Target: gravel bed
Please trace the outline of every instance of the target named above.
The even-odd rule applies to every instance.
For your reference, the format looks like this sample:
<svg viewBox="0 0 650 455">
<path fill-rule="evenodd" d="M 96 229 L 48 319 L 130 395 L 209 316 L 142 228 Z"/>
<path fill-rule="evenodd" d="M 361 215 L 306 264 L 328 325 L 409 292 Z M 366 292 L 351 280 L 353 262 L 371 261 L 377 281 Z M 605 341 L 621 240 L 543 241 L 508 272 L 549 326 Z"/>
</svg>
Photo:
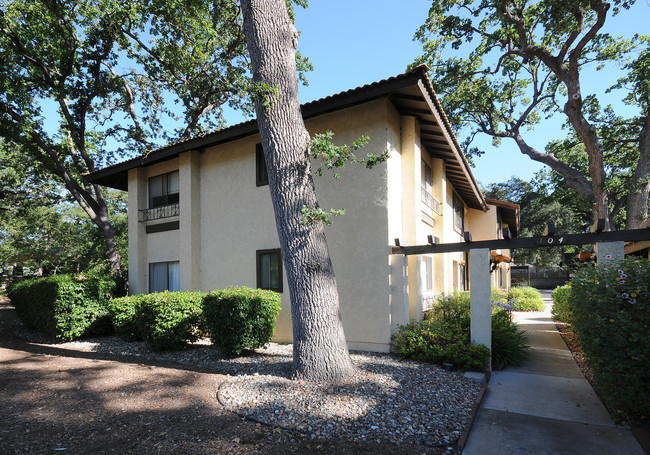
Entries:
<svg viewBox="0 0 650 455">
<path fill-rule="evenodd" d="M 15 334 L 32 342 L 78 351 L 106 353 L 141 357 L 146 359 L 180 363 L 227 376 L 226 380 L 220 384 L 217 397 L 222 405 L 229 410 L 260 423 L 299 432 L 310 438 L 333 438 L 361 442 L 370 441 L 382 443 L 448 446 L 455 444 L 465 428 L 482 385 L 465 378 L 462 372 L 446 371 L 436 365 L 401 360 L 391 355 L 363 352 L 352 352 L 351 356 L 357 368 L 356 375 L 344 384 L 322 384 L 289 379 L 291 373 L 292 345 L 271 343 L 266 349 L 260 349 L 248 356 L 231 359 L 221 357 L 218 350 L 211 347 L 208 340 L 204 340 L 183 351 L 157 353 L 148 350 L 143 342 L 126 342 L 117 337 L 104 337 L 64 343 L 17 325 L 14 329 Z"/>
<path fill-rule="evenodd" d="M 432 446 L 445 446 L 454 444 L 462 433 L 481 385 L 464 378 L 462 373 L 447 372 L 436 366 L 398 360 L 390 356 L 371 353 L 351 353 L 358 370 L 357 374 L 345 384 L 339 385 L 314 383 L 292 380 L 276 376 L 256 374 L 231 377 L 220 386 L 219 399 L 226 408 L 259 422 L 307 433 L 311 438 L 332 437 L 361 442 L 369 441 L 399 444 L 405 443 Z"/>
</svg>

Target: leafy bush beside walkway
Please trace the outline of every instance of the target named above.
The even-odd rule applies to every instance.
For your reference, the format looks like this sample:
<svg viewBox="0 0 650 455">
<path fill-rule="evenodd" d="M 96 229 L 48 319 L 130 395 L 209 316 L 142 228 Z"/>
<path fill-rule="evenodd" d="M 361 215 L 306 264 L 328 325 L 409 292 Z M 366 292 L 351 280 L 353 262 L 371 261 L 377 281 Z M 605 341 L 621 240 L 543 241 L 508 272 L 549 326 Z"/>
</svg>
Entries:
<svg viewBox="0 0 650 455">
<path fill-rule="evenodd" d="M 587 266 L 578 271 L 572 281 L 570 296 L 570 308 L 575 318 L 573 323 L 599 389 L 610 408 L 616 409 L 623 417 L 650 417 L 650 261 L 631 258 L 619 264 L 592 266 Z"/>
<path fill-rule="evenodd" d="M 458 292 L 439 299 L 423 321 L 410 323 L 400 327 L 398 332 L 392 338 L 392 348 L 398 355 L 416 360 L 437 363 L 450 363 L 463 370 L 474 370 L 483 371 L 489 358 L 489 351 L 486 346 L 472 344 L 470 333 L 470 294 L 466 292 Z M 519 365 L 526 359 L 528 344 L 525 334 L 511 321 L 509 303 L 497 301 L 493 303 L 492 322 L 492 361 L 494 369 L 499 369 L 509 365 Z"/>
</svg>

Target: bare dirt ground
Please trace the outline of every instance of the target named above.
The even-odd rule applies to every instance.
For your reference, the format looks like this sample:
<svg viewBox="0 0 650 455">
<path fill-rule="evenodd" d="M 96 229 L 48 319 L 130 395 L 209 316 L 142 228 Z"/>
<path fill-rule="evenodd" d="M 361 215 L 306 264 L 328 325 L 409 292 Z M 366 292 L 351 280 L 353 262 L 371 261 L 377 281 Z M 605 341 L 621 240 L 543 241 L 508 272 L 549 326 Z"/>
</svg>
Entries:
<svg viewBox="0 0 650 455">
<path fill-rule="evenodd" d="M 455 448 L 435 448 L 365 443 L 357 444 L 338 440 L 316 439 L 247 421 L 223 409 L 216 399 L 216 389 L 226 376 L 189 368 L 185 365 L 155 362 L 143 363 L 142 359 L 88 352 L 76 352 L 50 345 L 33 344 L 13 336 L 8 326 L 15 323 L 16 315 L 6 300 L 0 303 L 0 453 L 5 454 L 118 454 L 170 453 L 193 454 L 284 454 L 300 453 L 333 454 L 456 454 Z"/>
</svg>

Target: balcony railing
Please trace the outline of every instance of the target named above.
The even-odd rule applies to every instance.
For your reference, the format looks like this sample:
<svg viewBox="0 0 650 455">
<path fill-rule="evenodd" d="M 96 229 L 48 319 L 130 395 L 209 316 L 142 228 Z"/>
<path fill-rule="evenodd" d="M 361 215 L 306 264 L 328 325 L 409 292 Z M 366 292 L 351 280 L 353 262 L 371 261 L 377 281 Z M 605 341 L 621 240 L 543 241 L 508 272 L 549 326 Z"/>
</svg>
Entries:
<svg viewBox="0 0 650 455">
<path fill-rule="evenodd" d="M 421 199 L 424 204 L 429 208 L 433 210 L 436 214 L 440 215 L 440 202 L 435 199 L 424 187 L 421 187 Z"/>
<path fill-rule="evenodd" d="M 174 203 L 176 204 L 172 204 L 154 208 L 146 209 L 139 210 L 139 222 L 144 222 L 177 216 L 180 216 L 179 203 Z"/>
</svg>

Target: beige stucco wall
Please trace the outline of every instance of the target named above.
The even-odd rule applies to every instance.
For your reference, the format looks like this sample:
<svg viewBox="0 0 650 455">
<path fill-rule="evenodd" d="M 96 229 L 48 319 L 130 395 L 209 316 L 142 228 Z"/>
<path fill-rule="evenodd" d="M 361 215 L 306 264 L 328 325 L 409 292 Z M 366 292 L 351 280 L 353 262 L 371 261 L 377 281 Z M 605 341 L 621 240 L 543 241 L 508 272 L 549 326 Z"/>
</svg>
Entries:
<svg viewBox="0 0 650 455">
<path fill-rule="evenodd" d="M 508 227 L 507 224 L 498 222 L 498 207 L 488 204 L 488 210 L 484 212 L 476 210 L 469 210 L 468 218 L 469 222 L 469 228 L 474 240 L 490 240 L 502 238 L 502 229 Z M 491 288 L 509 289 L 510 285 L 510 264 L 504 262 L 499 264 L 498 268 L 491 273 Z M 507 249 L 498 249 L 493 252 L 510 257 L 512 253 Z"/>
<path fill-rule="evenodd" d="M 280 248 L 268 186 L 257 187 L 255 183 L 255 146 L 261 139 L 256 135 L 207 149 L 203 153 L 187 152 L 176 159 L 134 172 L 129 186 L 134 202 L 129 207 L 131 214 L 147 206 L 147 182 L 149 177 L 180 169 L 180 229 L 144 235 L 143 223 L 130 222 L 133 232 L 130 254 L 140 262 L 132 262 L 130 281 L 139 284 L 131 289 L 135 293 L 148 292 L 148 262 L 181 260 L 181 289 L 199 288 L 205 291 L 235 285 L 256 286 L 256 250 Z M 394 222 L 389 228 L 388 207 L 399 208 L 401 201 L 398 197 L 388 195 L 388 169 L 400 169 L 399 117 L 387 99 L 373 102 L 309 120 L 306 125 L 311 134 L 333 130 L 335 142 L 350 144 L 361 135 L 369 135 L 370 141 L 361 153 L 391 151 L 389 161 L 368 171 L 361 166 L 348 167 L 340 172 L 340 179 L 335 179 L 326 171 L 322 177 L 314 176 L 320 206 L 327 208 L 346 208 L 346 215 L 336 219 L 334 225 L 325 228 L 339 291 L 341 310 L 347 340 L 351 348 L 384 351 L 389 349 L 391 325 L 408 322 L 402 318 L 404 301 L 391 296 L 391 260 L 388 247 L 391 236 L 400 236 L 401 226 Z M 282 306 L 274 340 L 290 342 L 292 338 L 289 293 L 285 273 Z M 192 264 L 193 273 L 188 273 L 188 264 Z"/>
<path fill-rule="evenodd" d="M 148 178 L 180 169 L 178 159 L 173 159 L 162 163 L 145 168 L 130 169 L 128 182 L 129 192 L 128 212 L 129 234 L 129 282 L 130 292 L 135 294 L 148 292 L 149 282 L 149 263 L 158 262 L 179 261 L 179 254 L 180 230 L 175 230 L 146 234 L 145 229 L 145 224 L 138 221 L 138 210 L 148 207 Z M 153 221 L 148 224 L 159 224 L 179 220 L 179 216 Z"/>
<path fill-rule="evenodd" d="M 390 152 L 389 160 L 371 170 L 352 165 L 340 171 L 341 179 L 334 179 L 327 169 L 322 177 L 314 176 L 320 205 L 325 208 L 347 209 L 345 216 L 336 218 L 333 226 L 325 228 L 338 286 L 343 323 L 347 340 L 352 349 L 389 351 L 391 334 L 410 319 L 419 319 L 427 308 L 427 299 L 453 292 L 459 267 L 466 259 L 465 253 L 450 253 L 430 256 L 433 266 L 433 287 L 427 290 L 426 257 L 390 256 L 389 247 L 397 237 L 406 245 L 426 244 L 428 234 L 438 237 L 442 243 L 462 242 L 462 234 L 453 228 L 453 188 L 447 179 L 444 161 L 432 158 L 420 145 L 419 126 L 416 118 L 401 116 L 387 99 L 381 99 L 311 119 L 305 123 L 311 135 L 329 130 L 335 132 L 334 143 L 350 144 L 362 135 L 370 136 L 370 143 L 357 154 Z M 181 289 L 213 290 L 235 285 L 256 287 L 256 250 L 280 248 L 268 186 L 257 187 L 255 183 L 255 150 L 260 136 L 255 135 L 204 150 L 185 152 L 175 159 L 129 173 L 130 282 L 132 293 L 148 292 L 148 262 L 180 260 L 181 266 Z M 144 234 L 144 223 L 137 223 L 137 209 L 147 207 L 147 178 L 180 169 L 180 229 L 150 234 Z M 288 284 L 284 273 L 282 312 L 279 316 L 274 341 L 291 342 L 292 336 Z M 440 203 L 440 215 L 428 209 L 421 199 L 422 159 L 432 168 L 432 194 Z M 465 209 L 466 230 L 472 230 L 472 211 Z M 166 219 L 152 223 L 173 221 Z"/>
</svg>

